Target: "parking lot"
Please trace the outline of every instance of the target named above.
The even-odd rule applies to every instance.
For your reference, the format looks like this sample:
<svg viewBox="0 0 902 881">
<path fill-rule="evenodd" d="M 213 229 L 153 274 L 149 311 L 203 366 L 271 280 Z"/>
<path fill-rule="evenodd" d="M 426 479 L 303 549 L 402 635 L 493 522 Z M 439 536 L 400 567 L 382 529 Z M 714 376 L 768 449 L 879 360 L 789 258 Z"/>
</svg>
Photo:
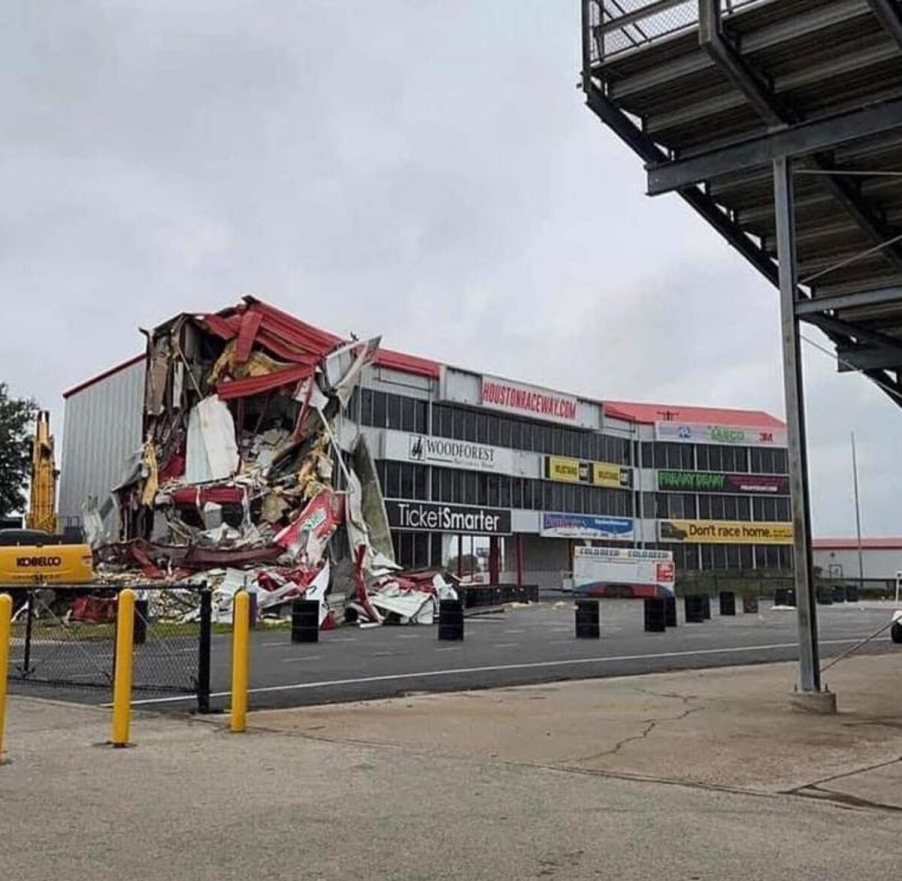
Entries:
<svg viewBox="0 0 902 881">
<path fill-rule="evenodd" d="M 720 617 L 715 600 L 711 619 L 701 624 L 686 624 L 679 604 L 679 627 L 660 633 L 644 633 L 642 602 L 626 600 L 602 600 L 600 640 L 575 639 L 573 603 L 550 601 L 467 618 L 464 642 L 439 642 L 435 626 L 379 627 L 368 629 L 348 626 L 320 633 L 318 643 L 293 644 L 288 630 L 260 625 L 252 634 L 251 706 L 255 708 L 297 706 L 378 698 L 413 692 L 460 690 L 565 680 L 627 675 L 683 669 L 760 663 L 796 659 L 796 616 L 793 610 L 774 610 L 768 601 L 762 602 L 759 613 Z M 819 607 L 820 637 L 823 658 L 837 655 L 890 621 L 893 605 L 869 603 Z M 222 633 L 213 636 L 212 659 L 213 710 L 229 705 L 230 636 Z M 12 683 L 17 692 L 95 703 L 107 703 L 110 694 L 103 688 L 64 688 L 48 685 Z M 194 708 L 193 695 L 135 693 L 135 705 L 188 712 Z M 869 652 L 897 650 L 885 632 L 863 650 Z"/>
</svg>

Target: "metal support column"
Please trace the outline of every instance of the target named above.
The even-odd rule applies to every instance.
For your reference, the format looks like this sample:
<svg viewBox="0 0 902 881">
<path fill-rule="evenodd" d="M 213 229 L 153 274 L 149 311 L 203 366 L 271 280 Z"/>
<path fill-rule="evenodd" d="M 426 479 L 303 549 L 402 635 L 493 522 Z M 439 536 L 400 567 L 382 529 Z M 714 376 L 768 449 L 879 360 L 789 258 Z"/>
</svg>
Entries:
<svg viewBox="0 0 902 881">
<path fill-rule="evenodd" d="M 773 161 L 776 230 L 781 312 L 784 388 L 788 441 L 788 454 L 794 540 L 794 577 L 797 601 L 800 665 L 800 688 L 804 693 L 821 691 L 815 598 L 812 568 L 810 519 L 803 383 L 799 320 L 795 309 L 798 296 L 792 168 L 790 157 L 780 157 Z"/>
</svg>

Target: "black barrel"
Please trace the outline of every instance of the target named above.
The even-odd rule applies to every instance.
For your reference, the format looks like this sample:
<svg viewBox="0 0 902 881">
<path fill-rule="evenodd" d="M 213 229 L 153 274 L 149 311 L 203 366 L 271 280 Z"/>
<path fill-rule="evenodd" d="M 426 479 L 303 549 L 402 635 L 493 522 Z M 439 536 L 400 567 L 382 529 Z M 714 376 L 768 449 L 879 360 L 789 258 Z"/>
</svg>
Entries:
<svg viewBox="0 0 902 881">
<path fill-rule="evenodd" d="M 704 615 L 704 620 L 709 620 L 711 617 L 711 599 L 709 595 L 706 594 L 702 596 L 703 601 Z"/>
<path fill-rule="evenodd" d="M 846 600 L 846 592 L 845 587 L 841 585 L 837 585 L 832 588 L 832 597 L 834 603 L 844 603 Z"/>
<path fill-rule="evenodd" d="M 775 590 L 774 597 L 774 605 L 779 606 L 794 607 L 796 604 L 795 590 L 790 588 L 781 588 Z"/>
<path fill-rule="evenodd" d="M 599 603 L 594 600 L 578 600 L 576 604 L 575 617 L 575 632 L 576 638 L 589 639 L 600 639 L 600 610 Z"/>
<path fill-rule="evenodd" d="M 134 622 L 133 641 L 134 645 L 141 645 L 146 643 L 149 606 L 148 600 L 144 599 L 139 599 L 135 601 L 134 610 Z"/>
<path fill-rule="evenodd" d="M 676 596 L 668 596 L 664 598 L 666 612 L 665 619 L 666 627 L 670 628 L 677 626 L 677 613 Z"/>
<path fill-rule="evenodd" d="M 833 592 L 832 587 L 821 585 L 816 588 L 816 600 L 819 605 L 829 605 L 833 604 Z"/>
<path fill-rule="evenodd" d="M 445 641 L 462 641 L 464 637 L 464 606 L 462 600 L 440 600 L 439 605 L 438 639 Z"/>
<path fill-rule="evenodd" d="M 319 601 L 315 600 L 296 599 L 292 601 L 291 614 L 291 643 L 313 643 L 318 642 L 319 630 Z"/>
<path fill-rule="evenodd" d="M 684 600 L 685 616 L 686 623 L 703 623 L 705 619 L 705 597 L 702 595 L 695 594 L 685 596 Z"/>
<path fill-rule="evenodd" d="M 845 589 L 846 599 L 847 602 L 859 602 L 859 590 L 858 586 L 854 585 L 846 585 Z"/>
<path fill-rule="evenodd" d="M 726 591 L 719 592 L 719 608 L 721 616 L 735 616 L 736 612 L 736 598 L 734 592 Z"/>
<path fill-rule="evenodd" d="M 665 632 L 666 628 L 666 604 L 664 598 L 646 598 L 644 601 L 644 626 L 645 632 Z"/>
<path fill-rule="evenodd" d="M 743 597 L 743 612 L 747 614 L 757 614 L 759 610 L 759 603 L 757 597 Z"/>
</svg>

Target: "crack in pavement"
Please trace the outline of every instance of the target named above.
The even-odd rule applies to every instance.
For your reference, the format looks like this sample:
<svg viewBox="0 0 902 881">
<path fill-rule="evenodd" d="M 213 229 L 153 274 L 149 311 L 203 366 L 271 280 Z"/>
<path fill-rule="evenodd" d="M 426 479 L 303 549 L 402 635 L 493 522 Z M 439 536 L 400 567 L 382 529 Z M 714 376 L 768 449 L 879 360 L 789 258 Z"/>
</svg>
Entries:
<svg viewBox="0 0 902 881">
<path fill-rule="evenodd" d="M 785 794 L 808 799 L 833 803 L 840 807 L 851 809 L 875 810 L 890 813 L 902 813 L 902 806 L 895 805 L 879 802 L 842 792 L 825 788 L 815 784 L 802 787 Z"/>
<path fill-rule="evenodd" d="M 824 778 L 815 780 L 792 789 L 783 791 L 783 794 L 792 795 L 805 788 L 815 788 L 820 787 L 824 784 L 831 783 L 838 780 L 855 776 L 890 766 L 897 763 L 902 762 L 902 757 L 896 757 L 896 758 L 882 762 L 848 771 Z"/>
<path fill-rule="evenodd" d="M 686 718 L 691 714 L 700 710 L 700 707 L 690 707 L 677 716 L 658 717 L 651 719 L 638 720 L 640 723 L 646 726 L 640 734 L 630 735 L 620 740 L 612 747 L 606 750 L 586 756 L 567 759 L 567 763 L 591 761 L 615 755 L 629 743 L 646 739 L 662 722 L 677 722 Z M 567 767 L 566 763 L 561 763 L 559 767 Z"/>
</svg>

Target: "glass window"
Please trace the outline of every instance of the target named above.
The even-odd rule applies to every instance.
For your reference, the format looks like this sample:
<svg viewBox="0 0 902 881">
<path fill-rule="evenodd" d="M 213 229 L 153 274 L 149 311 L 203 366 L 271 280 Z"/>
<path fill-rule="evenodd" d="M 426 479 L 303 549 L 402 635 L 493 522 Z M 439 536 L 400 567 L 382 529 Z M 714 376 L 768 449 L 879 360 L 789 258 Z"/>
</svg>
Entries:
<svg viewBox="0 0 902 881">
<path fill-rule="evenodd" d="M 390 394 L 386 395 L 387 401 L 387 427 L 392 429 L 401 430 L 403 426 L 402 413 L 402 406 L 405 399 L 397 395 Z"/>
<path fill-rule="evenodd" d="M 500 423 L 501 421 L 498 416 L 488 415 L 487 436 L 487 443 L 494 446 L 500 445 Z"/>
<path fill-rule="evenodd" d="M 415 413 L 416 407 L 416 403 L 415 399 L 405 397 L 400 398 L 401 408 L 401 428 L 403 431 L 412 432 L 416 431 L 415 425 L 416 419 Z"/>
<path fill-rule="evenodd" d="M 381 428 L 386 426 L 387 409 L 386 393 L 375 391 L 372 394 L 372 425 Z"/>
<path fill-rule="evenodd" d="M 471 411 L 462 411 L 461 415 L 462 419 L 463 432 L 462 439 L 470 441 L 476 441 L 477 430 L 476 419 L 476 414 Z"/>
<path fill-rule="evenodd" d="M 400 497 L 408 499 L 415 497 L 414 466 L 407 463 L 400 463 Z"/>
<path fill-rule="evenodd" d="M 428 403 L 425 401 L 415 400 L 414 422 L 413 431 L 417 433 L 426 433 L 428 428 Z"/>
<path fill-rule="evenodd" d="M 776 449 L 774 452 L 774 472 L 778 474 L 788 474 L 788 451 L 785 449 Z"/>
<path fill-rule="evenodd" d="M 519 509 L 527 507 L 524 503 L 523 498 L 524 497 L 523 488 L 524 481 L 522 478 L 514 477 L 511 483 L 511 507 L 514 508 Z"/>
<path fill-rule="evenodd" d="M 499 506 L 502 508 L 511 508 L 511 477 L 502 474 L 499 478 Z"/>
<path fill-rule="evenodd" d="M 484 413 L 476 413 L 476 441 L 483 444 L 487 443 L 488 435 L 488 416 Z"/>
<path fill-rule="evenodd" d="M 506 448 L 510 448 L 515 446 L 512 440 L 513 430 L 513 424 L 512 420 L 505 418 L 500 418 L 498 421 L 499 429 L 497 445 Z"/>
<path fill-rule="evenodd" d="M 500 480 L 498 475 L 492 474 L 486 475 L 486 504 L 490 507 L 498 507 L 500 504 Z"/>
</svg>

